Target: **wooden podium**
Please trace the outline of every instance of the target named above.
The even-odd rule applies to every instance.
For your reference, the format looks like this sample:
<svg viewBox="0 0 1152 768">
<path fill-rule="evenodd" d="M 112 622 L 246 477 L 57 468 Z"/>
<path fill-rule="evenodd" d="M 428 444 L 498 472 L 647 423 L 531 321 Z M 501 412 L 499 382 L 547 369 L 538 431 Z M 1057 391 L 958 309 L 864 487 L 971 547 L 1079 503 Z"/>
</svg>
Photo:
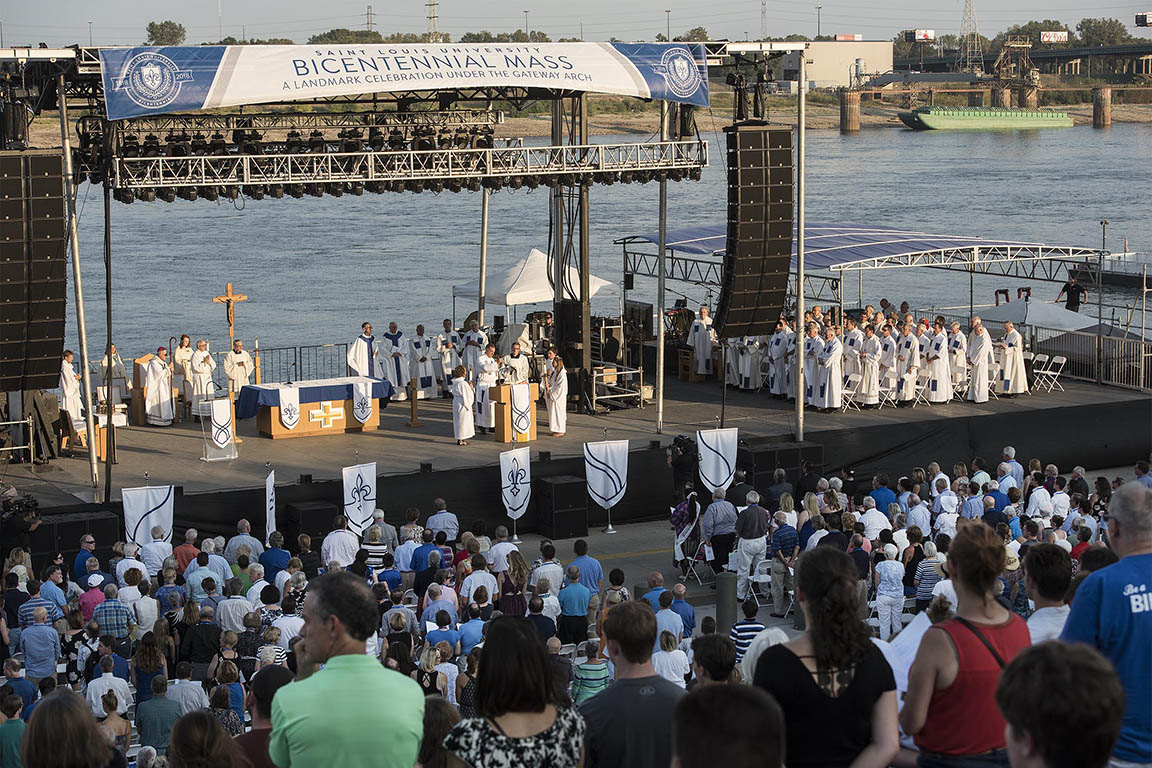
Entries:
<svg viewBox="0 0 1152 768">
<path fill-rule="evenodd" d="M 509 443 L 514 442 L 519 443 L 535 441 L 537 437 L 536 403 L 539 398 L 539 385 L 535 383 L 528 383 L 529 393 L 528 411 L 529 419 L 529 427 L 527 431 L 515 432 L 512 423 L 512 385 L 507 384 L 492 386 L 489 391 L 489 396 L 495 407 L 495 438 L 497 442 Z"/>
</svg>

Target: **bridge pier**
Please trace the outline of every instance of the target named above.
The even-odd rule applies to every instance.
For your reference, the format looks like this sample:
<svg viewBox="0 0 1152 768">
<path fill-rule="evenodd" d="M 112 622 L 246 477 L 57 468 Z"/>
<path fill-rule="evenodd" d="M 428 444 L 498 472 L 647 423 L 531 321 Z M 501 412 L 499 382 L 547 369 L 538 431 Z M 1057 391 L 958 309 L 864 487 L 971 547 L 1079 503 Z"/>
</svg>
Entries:
<svg viewBox="0 0 1152 768">
<path fill-rule="evenodd" d="M 992 107 L 1011 108 L 1011 89 L 1006 87 L 994 87 L 992 90 Z"/>
<path fill-rule="evenodd" d="M 1111 125 L 1112 120 L 1111 113 L 1112 91 L 1111 87 L 1098 87 L 1093 89 L 1093 128 L 1103 128 Z"/>
<path fill-rule="evenodd" d="M 968 94 L 968 107 L 983 107 L 984 105 L 986 91 L 970 91 Z"/>
<path fill-rule="evenodd" d="M 858 91 L 841 90 L 840 95 L 840 133 L 858 132 L 860 128 L 860 107 L 861 95 Z"/>
<path fill-rule="evenodd" d="M 1033 110 L 1038 109 L 1038 88 L 1031 86 L 1027 86 L 1019 89 L 1017 93 L 1017 104 L 1019 107 Z"/>
</svg>

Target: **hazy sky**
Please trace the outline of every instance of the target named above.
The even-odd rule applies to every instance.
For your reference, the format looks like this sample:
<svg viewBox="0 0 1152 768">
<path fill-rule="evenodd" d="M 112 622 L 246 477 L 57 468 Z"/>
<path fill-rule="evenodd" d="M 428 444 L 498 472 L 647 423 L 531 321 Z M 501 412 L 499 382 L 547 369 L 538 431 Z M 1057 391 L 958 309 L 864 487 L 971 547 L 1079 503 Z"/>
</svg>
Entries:
<svg viewBox="0 0 1152 768">
<path fill-rule="evenodd" d="M 759 0 L 708 0 L 688 4 L 680 0 L 645 1 L 585 0 L 581 2 L 486 0 L 478 2 L 444 0 L 439 5 L 440 30 L 455 37 L 472 30 L 510 31 L 524 26 L 524 8 L 529 10 L 529 26 L 555 37 L 579 37 L 582 22 L 585 40 L 648 39 L 665 30 L 665 9 L 670 10 L 673 34 L 695 26 L 705 26 L 713 39 L 759 37 L 762 10 Z M 171 19 L 186 25 L 189 44 L 218 39 L 217 3 L 212 0 L 44 0 L 16 3 L 11 0 L 0 5 L 5 45 L 45 42 L 53 46 L 88 42 L 90 20 L 95 44 L 122 45 L 142 43 L 148 21 Z M 310 35 L 335 27 L 364 28 L 367 3 L 349 0 L 221 0 L 223 36 L 284 37 L 303 44 Z M 822 0 L 821 29 L 823 33 L 861 33 L 868 39 L 886 39 L 905 28 L 933 28 L 940 34 L 959 32 L 964 0 Z M 980 31 L 991 36 L 1008 25 L 1033 19 L 1056 18 L 1072 25 L 1085 16 L 1110 16 L 1123 20 L 1135 35 L 1150 36 L 1148 29 L 1132 28 L 1135 12 L 1152 10 L 1152 2 L 1125 5 L 1121 0 L 1097 0 L 1099 6 L 1085 0 L 976 0 Z M 383 32 L 421 32 L 426 28 L 424 0 L 374 0 L 373 9 L 377 29 Z M 767 0 L 768 34 L 817 33 L 816 2 Z"/>
</svg>

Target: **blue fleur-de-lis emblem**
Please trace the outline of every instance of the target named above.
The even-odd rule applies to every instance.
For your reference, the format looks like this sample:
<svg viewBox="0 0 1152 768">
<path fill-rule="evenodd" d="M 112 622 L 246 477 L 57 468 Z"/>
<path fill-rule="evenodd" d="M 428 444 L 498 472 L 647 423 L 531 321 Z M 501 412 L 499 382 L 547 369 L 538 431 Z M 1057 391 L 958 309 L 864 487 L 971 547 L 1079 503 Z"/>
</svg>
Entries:
<svg viewBox="0 0 1152 768">
<path fill-rule="evenodd" d="M 372 410 L 369 398 L 365 397 L 356 399 L 355 406 L 357 417 L 362 420 L 367 419 L 371 414 Z"/>
<path fill-rule="evenodd" d="M 298 416 L 299 412 L 298 408 L 291 404 L 289 404 L 283 407 L 283 411 L 286 417 L 290 420 L 294 420 Z"/>
<path fill-rule="evenodd" d="M 350 493 L 353 503 L 359 507 L 363 505 L 363 502 L 367 501 L 371 492 L 371 487 L 365 482 L 362 474 L 357 474 L 357 484 L 351 489 Z"/>
<path fill-rule="evenodd" d="M 526 470 L 520 466 L 518 459 L 513 459 L 512 468 L 507 475 L 508 483 L 505 487 L 510 494 L 515 497 L 519 496 L 523 489 L 522 487 L 526 478 Z"/>
</svg>

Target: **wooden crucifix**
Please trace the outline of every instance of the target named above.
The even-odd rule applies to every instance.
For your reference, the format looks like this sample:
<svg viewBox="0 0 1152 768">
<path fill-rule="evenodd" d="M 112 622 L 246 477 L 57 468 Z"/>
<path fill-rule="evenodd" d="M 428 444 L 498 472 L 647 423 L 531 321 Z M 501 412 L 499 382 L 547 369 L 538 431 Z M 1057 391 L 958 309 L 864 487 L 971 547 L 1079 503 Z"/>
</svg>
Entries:
<svg viewBox="0 0 1152 768">
<path fill-rule="evenodd" d="M 245 294 L 234 293 L 233 288 L 233 284 L 229 282 L 226 285 L 225 293 L 212 299 L 213 303 L 220 303 L 226 305 L 226 314 L 230 340 L 229 349 L 233 346 L 234 338 L 235 304 L 249 299 Z"/>
</svg>

